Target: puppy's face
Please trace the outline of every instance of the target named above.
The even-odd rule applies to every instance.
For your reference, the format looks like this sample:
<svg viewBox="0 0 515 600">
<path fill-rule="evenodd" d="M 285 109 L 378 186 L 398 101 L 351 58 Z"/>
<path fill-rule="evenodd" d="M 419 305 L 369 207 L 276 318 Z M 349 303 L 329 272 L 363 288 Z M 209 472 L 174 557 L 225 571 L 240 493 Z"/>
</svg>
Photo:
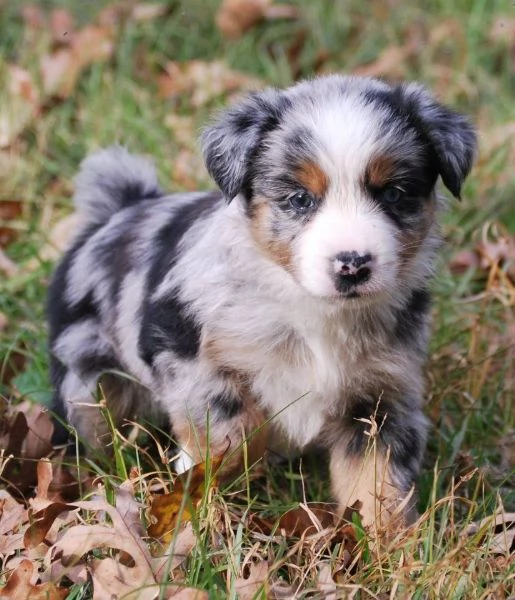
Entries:
<svg viewBox="0 0 515 600">
<path fill-rule="evenodd" d="M 475 145 L 473 129 L 466 120 L 436 103 L 423 88 L 415 85 L 392 87 L 374 80 L 333 76 L 300 84 L 284 92 L 268 91 L 253 97 L 228 112 L 222 120 L 203 135 L 207 167 L 229 200 L 239 194 L 244 198 L 251 233 L 259 249 L 289 272 L 302 287 L 315 296 L 346 299 L 359 298 L 374 299 L 393 294 L 399 287 L 431 237 L 436 205 L 434 187 L 439 174 L 453 194 L 459 195 L 461 184 L 471 166 Z"/>
</svg>

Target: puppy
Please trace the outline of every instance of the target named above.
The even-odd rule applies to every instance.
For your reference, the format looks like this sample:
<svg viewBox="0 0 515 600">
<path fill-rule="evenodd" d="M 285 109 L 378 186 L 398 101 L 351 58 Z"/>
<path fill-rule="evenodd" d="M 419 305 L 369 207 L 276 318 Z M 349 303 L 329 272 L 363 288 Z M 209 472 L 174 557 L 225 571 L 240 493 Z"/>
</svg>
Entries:
<svg viewBox="0 0 515 600">
<path fill-rule="evenodd" d="M 388 524 L 395 516 L 409 523 L 413 502 L 408 499 L 420 468 L 428 426 L 423 413 L 423 367 L 428 346 L 430 296 L 428 287 L 440 241 L 438 222 L 441 203 L 434 192 L 438 177 L 456 198 L 471 168 L 477 141 L 470 121 L 436 102 L 422 86 L 413 83 L 392 85 L 370 78 L 330 76 L 299 83 L 286 90 L 269 89 L 251 96 L 224 112 L 201 136 L 205 163 L 220 191 L 166 195 L 159 187 L 152 164 L 116 146 L 87 157 L 76 180 L 75 202 L 85 224 L 58 267 L 49 290 L 51 376 L 55 391 L 55 412 L 63 415 L 89 445 L 103 444 L 107 428 L 95 399 L 98 381 L 116 422 L 163 412 L 170 420 L 173 436 L 181 450 L 176 469 L 184 471 L 210 453 L 228 455 L 227 468 L 235 468 L 241 448 L 259 438 L 257 457 L 271 441 L 283 440 L 299 450 L 315 443 L 328 449 L 333 492 L 343 510 L 359 500 L 364 523 Z M 267 422 L 268 441 L 262 439 Z"/>
</svg>

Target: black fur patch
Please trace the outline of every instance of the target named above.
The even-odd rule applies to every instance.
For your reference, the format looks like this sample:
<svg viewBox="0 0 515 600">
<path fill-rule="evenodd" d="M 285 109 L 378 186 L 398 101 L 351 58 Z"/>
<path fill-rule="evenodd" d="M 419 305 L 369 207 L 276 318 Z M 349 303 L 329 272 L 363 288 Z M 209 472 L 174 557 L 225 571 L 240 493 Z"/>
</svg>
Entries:
<svg viewBox="0 0 515 600">
<path fill-rule="evenodd" d="M 243 409 L 243 405 L 241 401 L 228 391 L 215 396 L 210 399 L 209 403 L 215 415 L 218 420 L 230 420 L 239 414 Z"/>
<path fill-rule="evenodd" d="M 177 289 L 165 298 L 155 301 L 150 300 L 152 295 L 170 269 L 174 266 L 178 257 L 180 241 L 197 219 L 216 207 L 223 197 L 217 192 L 205 196 L 180 208 L 170 221 L 159 232 L 156 239 L 157 250 L 148 280 L 148 290 L 143 307 L 142 320 L 139 342 L 139 351 L 142 358 L 147 364 L 152 365 L 155 355 L 165 350 L 173 350 L 180 358 L 194 358 L 198 352 L 200 335 L 200 327 L 186 305 L 179 298 Z"/>
<path fill-rule="evenodd" d="M 68 273 L 75 259 L 77 254 L 87 239 L 94 233 L 98 226 L 93 226 L 85 230 L 76 241 L 72 247 L 65 255 L 58 266 L 53 276 L 48 292 L 46 306 L 49 324 L 49 338 L 51 343 L 70 325 L 85 318 L 98 317 L 98 309 L 94 301 L 91 292 L 75 305 L 71 306 L 65 301 L 65 291 L 67 288 L 67 281 Z"/>
<path fill-rule="evenodd" d="M 411 342 L 417 337 L 424 323 L 426 315 L 429 313 L 431 305 L 431 297 L 429 291 L 425 289 L 413 290 L 409 300 L 406 306 L 397 312 L 395 331 L 394 330 L 395 339 L 404 344 Z"/>
<path fill-rule="evenodd" d="M 118 211 L 128 207 L 138 204 L 142 201 L 157 199 L 163 196 L 163 193 L 157 185 L 151 189 L 147 189 L 142 181 L 134 180 L 128 178 L 124 181 L 122 186 L 118 180 L 112 182 L 109 178 L 97 179 L 95 182 L 95 186 L 103 191 L 102 192 L 116 204 Z"/>
</svg>

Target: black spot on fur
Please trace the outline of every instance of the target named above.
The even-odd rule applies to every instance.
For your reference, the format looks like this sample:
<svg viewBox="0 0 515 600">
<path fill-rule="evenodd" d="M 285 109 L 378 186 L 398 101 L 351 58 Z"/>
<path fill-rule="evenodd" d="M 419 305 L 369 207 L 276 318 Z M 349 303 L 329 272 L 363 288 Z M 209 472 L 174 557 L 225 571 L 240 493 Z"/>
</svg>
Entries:
<svg viewBox="0 0 515 600">
<path fill-rule="evenodd" d="M 148 292 L 144 303 L 139 346 L 140 355 L 147 364 L 152 365 L 155 355 L 165 350 L 172 350 L 182 358 L 194 358 L 198 351 L 200 335 L 200 327 L 186 305 L 180 299 L 178 290 L 171 289 L 169 295 L 155 301 L 151 299 L 153 293 L 176 262 L 180 251 L 179 247 L 182 238 L 197 219 L 216 207 L 221 198 L 220 193 L 211 193 L 180 208 L 169 222 L 159 232 L 156 239 L 156 245 L 158 249 L 153 258 L 153 266 L 149 272 L 148 285 Z"/>
<path fill-rule="evenodd" d="M 106 196 L 112 199 L 113 203 L 121 210 L 139 203 L 145 200 L 150 200 L 157 199 L 163 196 L 163 193 L 157 185 L 151 188 L 147 188 L 147 182 L 140 181 L 127 178 L 121 186 L 118 180 L 114 182 L 107 178 L 96 180 L 96 187 L 103 191 Z"/>
<path fill-rule="evenodd" d="M 121 371 L 123 370 L 121 366 L 114 356 L 110 354 L 100 353 L 92 353 L 88 354 L 82 354 L 74 367 L 83 377 L 87 378 L 91 376 L 98 376 L 107 371 Z"/>
<path fill-rule="evenodd" d="M 162 300 L 148 303 L 144 309 L 139 345 L 140 355 L 147 364 L 152 365 L 155 356 L 164 350 L 172 350 L 180 357 L 186 359 L 193 359 L 198 353 L 201 329 L 194 317 L 187 312 L 187 307 L 174 295 Z"/>
<path fill-rule="evenodd" d="M 413 341 L 420 334 L 420 330 L 424 325 L 425 319 L 430 310 L 431 302 L 431 297 L 429 292 L 425 289 L 413 290 L 409 300 L 406 306 L 398 311 L 396 318 L 395 334 L 395 339 L 404 344 Z"/>
<path fill-rule="evenodd" d="M 65 291 L 67 288 L 67 280 L 68 274 L 77 254 L 85 242 L 96 230 L 98 226 L 93 226 L 84 231 L 61 261 L 54 274 L 48 290 L 46 308 L 49 324 L 49 338 L 51 343 L 70 325 L 80 320 L 98 316 L 98 309 L 94 301 L 91 293 L 87 294 L 81 301 L 73 305 L 69 305 L 65 299 Z"/>
<path fill-rule="evenodd" d="M 239 414 L 243 409 L 243 405 L 241 401 L 228 391 L 210 398 L 210 404 L 216 416 L 220 420 L 230 420 Z"/>
</svg>

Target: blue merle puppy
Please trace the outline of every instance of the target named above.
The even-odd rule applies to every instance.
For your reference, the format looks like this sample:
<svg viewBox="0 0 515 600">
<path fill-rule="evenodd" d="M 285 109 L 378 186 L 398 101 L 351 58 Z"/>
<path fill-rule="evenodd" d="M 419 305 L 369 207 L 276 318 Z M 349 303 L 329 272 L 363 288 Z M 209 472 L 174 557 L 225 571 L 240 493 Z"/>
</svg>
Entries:
<svg viewBox="0 0 515 600">
<path fill-rule="evenodd" d="M 333 491 L 342 509 L 359 501 L 364 522 L 389 523 L 395 514 L 408 523 L 412 513 L 409 497 L 421 464 L 428 426 L 422 410 L 424 388 L 422 371 L 427 352 L 430 300 L 428 287 L 440 241 L 438 222 L 441 204 L 434 190 L 439 177 L 456 198 L 473 162 L 477 138 L 468 119 L 439 104 L 422 86 L 412 83 L 392 85 L 370 78 L 330 76 L 299 83 L 286 90 L 266 89 L 227 109 L 202 135 L 205 163 L 219 190 L 168 195 L 160 189 L 151 163 L 116 146 L 92 155 L 84 161 L 76 181 L 75 202 L 83 223 L 73 244 L 58 267 L 50 287 L 48 306 L 55 407 L 90 445 L 102 445 L 107 429 L 95 398 L 99 381 L 116 422 L 165 413 L 181 451 L 175 465 L 182 472 L 204 458 L 208 444 L 211 454 L 229 453 L 233 469 L 246 439 L 260 457 L 265 448 L 284 443 L 299 450 L 315 443 L 328 448 Z"/>
</svg>

